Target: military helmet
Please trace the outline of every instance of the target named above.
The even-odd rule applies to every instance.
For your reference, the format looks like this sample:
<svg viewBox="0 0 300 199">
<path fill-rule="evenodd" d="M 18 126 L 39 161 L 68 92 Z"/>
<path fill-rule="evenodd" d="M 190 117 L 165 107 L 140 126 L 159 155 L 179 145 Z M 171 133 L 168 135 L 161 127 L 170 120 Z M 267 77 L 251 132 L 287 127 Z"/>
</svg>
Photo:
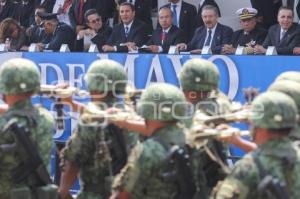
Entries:
<svg viewBox="0 0 300 199">
<path fill-rule="evenodd" d="M 178 120 L 184 116 L 186 112 L 186 104 L 185 97 L 182 91 L 176 87 L 170 84 L 162 83 L 156 83 L 149 86 L 143 93 L 137 105 L 137 111 L 143 118 L 151 120 L 170 121 L 174 120 Z"/>
<path fill-rule="evenodd" d="M 252 104 L 252 110 L 251 119 L 254 127 L 269 129 L 278 129 L 291 128 L 295 127 L 298 118 L 296 105 L 292 98 L 285 94 L 280 92 L 272 91 L 268 91 L 256 97 Z"/>
<path fill-rule="evenodd" d="M 40 86 L 40 73 L 36 64 L 30 60 L 22 58 L 16 58 L 5 61 L 1 66 L 0 73 L 0 92 L 7 95 L 18 94 L 29 92 L 35 92 L 39 90 Z"/>
<path fill-rule="evenodd" d="M 189 60 L 185 62 L 181 71 L 179 75 L 180 82 L 183 90 L 186 91 L 209 91 L 216 90 L 218 87 L 220 77 L 218 68 L 217 68 L 215 64 L 209 61 L 203 59 L 195 58 Z"/>
<path fill-rule="evenodd" d="M 300 72 L 296 71 L 288 71 L 281 73 L 275 80 L 275 81 L 284 80 L 288 80 L 295 81 L 299 83 L 300 83 Z"/>
<path fill-rule="evenodd" d="M 115 61 L 107 59 L 103 59 L 101 60 L 97 60 L 92 63 L 89 68 L 86 74 L 85 79 L 89 91 L 97 91 L 101 93 L 105 93 L 111 91 L 117 94 L 121 94 L 125 92 L 125 88 L 127 83 L 127 76 L 125 71 L 121 64 Z"/>
<path fill-rule="evenodd" d="M 276 81 L 269 86 L 268 90 L 271 91 L 276 91 L 284 93 L 288 95 L 293 99 L 297 106 L 298 110 L 299 113 L 300 109 L 300 83 L 294 81 L 286 80 L 279 80 L 281 81 Z"/>
</svg>

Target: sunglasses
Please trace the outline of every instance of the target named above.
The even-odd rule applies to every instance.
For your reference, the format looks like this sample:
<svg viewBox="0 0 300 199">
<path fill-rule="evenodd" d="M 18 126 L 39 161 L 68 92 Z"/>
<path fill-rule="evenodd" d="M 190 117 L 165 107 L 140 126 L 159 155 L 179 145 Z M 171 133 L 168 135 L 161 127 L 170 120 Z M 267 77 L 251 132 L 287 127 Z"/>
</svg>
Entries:
<svg viewBox="0 0 300 199">
<path fill-rule="evenodd" d="M 90 23 L 94 24 L 98 22 L 100 22 L 101 19 L 99 18 L 97 18 L 89 22 Z"/>
</svg>

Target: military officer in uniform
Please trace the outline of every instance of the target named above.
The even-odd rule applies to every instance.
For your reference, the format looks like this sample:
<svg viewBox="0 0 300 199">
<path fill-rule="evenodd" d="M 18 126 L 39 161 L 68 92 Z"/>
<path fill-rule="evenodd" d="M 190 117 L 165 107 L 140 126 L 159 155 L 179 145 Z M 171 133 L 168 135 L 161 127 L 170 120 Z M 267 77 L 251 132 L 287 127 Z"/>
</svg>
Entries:
<svg viewBox="0 0 300 199">
<path fill-rule="evenodd" d="M 300 159 L 298 147 L 293 144 L 288 137 L 292 130 L 296 125 L 298 117 L 297 112 L 297 107 L 295 103 L 288 95 L 279 92 L 269 91 L 255 98 L 252 104 L 252 110 L 251 119 L 253 127 L 252 130 L 253 140 L 259 146 L 256 150 L 246 155 L 244 158 L 237 162 L 234 168 L 229 176 L 215 188 L 216 193 L 211 198 L 223 199 L 240 198 L 255 198 L 259 199 L 268 198 L 298 198 L 300 193 L 300 179 L 299 173 L 300 165 L 299 163 Z"/>
<path fill-rule="evenodd" d="M 169 149 L 175 145 L 179 146 L 184 146 L 185 142 L 185 137 L 182 130 L 179 126 L 179 119 L 185 115 L 186 111 L 185 97 L 181 91 L 176 87 L 172 85 L 163 83 L 157 83 L 148 87 L 142 95 L 137 107 L 138 112 L 145 120 L 146 127 L 153 129 L 153 130 L 148 139 L 142 143 L 138 143 L 133 149 L 129 157 L 126 165 L 116 177 L 114 180 L 112 188 L 113 190 L 113 195 L 109 198 L 154 199 L 167 199 L 171 198 L 178 193 L 178 189 L 174 183 L 165 179 L 163 174 L 165 173 L 167 164 L 166 160 Z"/>
<path fill-rule="evenodd" d="M 42 175 L 49 176 L 46 169 L 41 173 L 37 173 L 37 164 L 32 159 L 32 154 L 36 153 L 42 161 L 42 164 L 38 164 L 39 168 L 46 167 L 50 171 L 50 157 L 52 145 L 52 134 L 54 130 L 54 122 L 51 114 L 46 110 L 40 107 L 33 106 L 31 102 L 31 96 L 40 89 L 40 73 L 35 63 L 29 60 L 21 58 L 15 58 L 7 61 L 1 65 L 0 76 L 0 91 L 3 96 L 3 101 L 9 105 L 9 109 L 1 116 L 0 121 L 1 130 L 0 131 L 0 156 L 1 162 L 0 167 L 1 171 L 0 180 L 0 199 L 34 199 L 47 198 L 56 199 L 57 194 L 57 190 L 54 186 L 50 185 L 51 181 L 47 182 L 41 179 Z M 26 140 L 20 138 L 16 133 L 16 129 L 12 130 L 11 128 L 14 124 L 29 130 L 29 132 L 20 131 L 27 136 Z M 34 151 L 28 151 L 24 144 L 27 141 L 34 149 Z"/>
<path fill-rule="evenodd" d="M 127 81 L 127 75 L 122 66 L 118 63 L 112 60 L 95 60 L 90 66 L 85 77 L 86 84 L 91 96 L 91 103 L 82 107 L 85 109 L 82 114 L 76 130 L 68 141 L 62 152 L 62 159 L 63 169 L 59 191 L 60 195 L 63 199 L 69 196 L 69 190 L 73 184 L 78 174 L 81 185 L 81 189 L 77 197 L 79 199 L 102 199 L 106 198 L 110 195 L 111 185 L 111 181 L 114 175 L 118 173 L 126 163 L 127 159 L 127 145 L 131 145 L 127 141 L 129 136 L 126 131 L 119 128 L 112 124 L 106 124 L 100 119 L 91 120 L 83 118 L 85 111 L 97 109 L 104 111 L 110 107 L 118 106 L 122 106 L 118 98 L 122 94 L 124 94 Z"/>
<path fill-rule="evenodd" d="M 222 49 L 222 53 L 225 54 L 234 54 L 238 46 L 242 46 L 246 47 L 244 51 L 248 54 L 253 54 L 253 47 L 257 44 L 261 45 L 265 39 L 267 32 L 266 30 L 257 26 L 256 16 L 257 14 L 257 10 L 253 8 L 242 8 L 236 11 L 236 13 L 240 19 L 240 24 L 242 29 L 235 31 L 232 36 L 231 41 L 230 43 L 224 45 Z"/>
<path fill-rule="evenodd" d="M 38 46 L 39 50 L 46 50 L 59 51 L 62 44 L 67 44 L 71 52 L 74 48 L 74 42 L 76 38 L 74 30 L 68 25 L 62 22 L 59 22 L 57 18 L 57 14 L 45 13 L 41 13 L 40 16 L 43 21 L 43 26 L 46 34 L 52 38 L 50 40 L 48 44 L 38 43 Z"/>
</svg>

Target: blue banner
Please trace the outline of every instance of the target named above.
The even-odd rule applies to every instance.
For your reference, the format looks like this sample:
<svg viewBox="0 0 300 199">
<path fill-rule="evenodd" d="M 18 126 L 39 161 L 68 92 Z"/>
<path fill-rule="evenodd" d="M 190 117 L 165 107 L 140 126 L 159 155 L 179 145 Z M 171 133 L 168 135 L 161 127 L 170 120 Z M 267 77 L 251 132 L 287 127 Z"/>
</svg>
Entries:
<svg viewBox="0 0 300 199">
<path fill-rule="evenodd" d="M 117 61 L 123 65 L 127 72 L 129 80 L 138 88 L 144 88 L 154 79 L 160 82 L 167 82 L 179 86 L 177 75 L 185 61 L 194 57 L 207 59 L 212 61 L 219 67 L 221 79 L 220 85 L 220 89 L 232 99 L 244 103 L 243 92 L 243 88 L 251 87 L 258 88 L 261 92 L 265 91 L 270 84 L 276 77 L 280 73 L 290 70 L 300 71 L 300 58 L 296 56 L 234 56 L 214 55 L 210 56 L 194 55 L 179 55 L 135 54 L 124 54 L 114 53 L 108 54 L 86 53 L 42 53 L 23 53 L 22 57 L 30 59 L 36 63 L 40 68 L 42 75 L 42 84 L 53 84 L 66 81 L 70 83 L 70 85 L 85 89 L 83 76 L 92 62 L 97 59 L 111 59 Z M 71 128 L 75 125 L 71 119 L 66 121 L 66 128 L 64 132 L 60 131 L 55 134 L 55 139 L 59 141 L 65 141 L 71 133 Z M 50 109 L 52 104 L 46 99 L 41 99 L 37 97 L 33 101 L 41 101 Z"/>
</svg>

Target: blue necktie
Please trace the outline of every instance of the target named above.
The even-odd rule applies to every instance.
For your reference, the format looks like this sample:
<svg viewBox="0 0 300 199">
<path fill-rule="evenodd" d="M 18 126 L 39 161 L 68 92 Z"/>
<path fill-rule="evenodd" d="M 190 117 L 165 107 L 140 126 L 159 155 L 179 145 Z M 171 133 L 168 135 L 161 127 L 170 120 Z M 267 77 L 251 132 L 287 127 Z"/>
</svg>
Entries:
<svg viewBox="0 0 300 199">
<path fill-rule="evenodd" d="M 175 4 L 172 5 L 173 11 L 173 25 L 178 26 L 177 17 L 177 13 L 176 9 L 177 5 Z"/>
<path fill-rule="evenodd" d="M 129 27 L 127 26 L 125 26 L 125 36 L 128 37 L 129 31 Z"/>
<path fill-rule="evenodd" d="M 205 43 L 205 46 L 210 46 L 212 33 L 212 30 L 209 29 L 208 31 L 208 35 L 207 39 Z"/>
</svg>

